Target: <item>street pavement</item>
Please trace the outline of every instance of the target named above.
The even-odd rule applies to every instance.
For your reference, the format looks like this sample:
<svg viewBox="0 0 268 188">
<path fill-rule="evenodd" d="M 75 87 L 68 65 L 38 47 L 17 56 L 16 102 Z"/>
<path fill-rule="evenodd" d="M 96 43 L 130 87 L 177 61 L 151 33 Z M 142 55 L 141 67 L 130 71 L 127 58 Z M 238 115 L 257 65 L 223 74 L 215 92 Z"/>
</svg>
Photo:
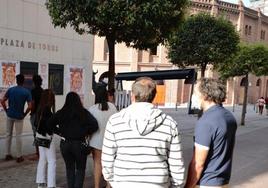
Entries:
<svg viewBox="0 0 268 188">
<path fill-rule="evenodd" d="M 267 145 L 268 125 L 268 116 L 264 115 L 261 116 L 254 112 L 253 106 L 248 106 L 245 126 L 239 126 L 237 131 L 236 144 L 234 154 L 234 158 L 231 182 L 230 183 L 232 188 L 268 188 L 268 149 Z M 3 159 L 4 157 L 4 151 L 5 117 L 4 113 L 0 113 L 0 188 L 17 188 L 18 186 L 22 188 L 31 188 L 37 187 L 35 181 L 37 161 L 32 161 L 31 158 L 34 151 L 32 144 L 33 139 L 31 129 L 29 122 L 29 118 L 25 119 L 23 139 L 23 151 L 26 157 L 25 161 L 19 164 L 14 161 L 5 162 Z M 167 109 L 163 108 L 164 111 L 173 117 L 177 122 L 182 133 L 183 153 L 184 160 L 187 168 L 192 155 L 194 127 L 197 120 L 196 115 L 188 115 L 186 108 L 182 107 L 177 110 L 173 109 Z M 65 170 L 65 166 L 58 147 L 57 154 L 57 186 L 62 188 L 66 187 Z M 87 164 L 85 186 L 83 187 L 91 188 L 93 183 L 92 164 L 92 157 L 89 155 Z M 234 114 L 239 124 L 240 121 L 241 111 L 241 106 L 236 106 Z M 15 143 L 13 140 L 13 152 L 15 152 Z M 56 138 L 58 145 L 60 139 Z M 231 110 L 232 110 L 232 107 L 226 107 Z"/>
</svg>

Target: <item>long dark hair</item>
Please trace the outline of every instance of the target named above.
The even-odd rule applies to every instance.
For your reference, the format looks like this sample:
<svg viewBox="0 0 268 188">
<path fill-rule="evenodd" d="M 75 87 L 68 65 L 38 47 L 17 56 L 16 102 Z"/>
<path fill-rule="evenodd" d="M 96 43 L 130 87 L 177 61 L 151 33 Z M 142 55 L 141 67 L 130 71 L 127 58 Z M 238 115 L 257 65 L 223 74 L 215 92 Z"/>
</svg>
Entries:
<svg viewBox="0 0 268 188">
<path fill-rule="evenodd" d="M 86 112 L 85 108 L 84 108 L 80 98 L 78 94 L 74 92 L 69 92 L 66 97 L 66 99 L 64 105 L 60 111 L 63 113 L 64 120 L 68 121 L 68 120 L 73 118 L 77 118 L 81 120 L 84 120 L 86 116 Z"/>
<path fill-rule="evenodd" d="M 107 111 L 109 108 L 107 101 L 108 103 L 108 92 L 105 87 L 100 87 L 97 91 L 95 100 L 95 104 L 99 104 L 99 108 L 103 111 Z"/>
<path fill-rule="evenodd" d="M 42 93 L 41 95 L 40 102 L 39 106 L 37 110 L 37 115 L 36 119 L 38 120 L 40 119 L 42 114 L 46 108 L 50 109 L 54 114 L 55 112 L 55 96 L 52 90 L 50 89 L 45 89 Z"/>
</svg>

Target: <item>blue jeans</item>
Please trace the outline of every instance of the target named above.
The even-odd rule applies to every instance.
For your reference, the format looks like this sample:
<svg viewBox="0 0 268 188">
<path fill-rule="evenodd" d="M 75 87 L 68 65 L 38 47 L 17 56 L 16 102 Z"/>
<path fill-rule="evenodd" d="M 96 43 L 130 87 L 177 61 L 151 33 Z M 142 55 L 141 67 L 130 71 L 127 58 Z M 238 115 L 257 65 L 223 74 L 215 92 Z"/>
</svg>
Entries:
<svg viewBox="0 0 268 188">
<path fill-rule="evenodd" d="M 68 188 L 82 188 L 83 186 L 85 174 L 86 165 L 87 159 L 87 155 L 85 151 L 83 150 L 82 141 L 65 141 L 61 140 L 60 146 L 61 152 L 65 162 L 66 168 L 67 181 L 68 183 Z"/>
</svg>

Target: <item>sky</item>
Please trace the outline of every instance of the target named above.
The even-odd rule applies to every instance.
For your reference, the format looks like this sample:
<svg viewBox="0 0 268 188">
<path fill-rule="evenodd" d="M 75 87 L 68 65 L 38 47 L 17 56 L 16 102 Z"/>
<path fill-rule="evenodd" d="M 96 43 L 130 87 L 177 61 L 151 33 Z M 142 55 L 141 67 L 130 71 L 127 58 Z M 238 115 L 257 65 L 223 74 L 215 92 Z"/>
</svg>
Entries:
<svg viewBox="0 0 268 188">
<path fill-rule="evenodd" d="M 238 0 L 222 0 L 224 1 L 236 4 L 238 4 Z M 250 3 L 249 4 L 249 0 L 243 0 L 244 5 L 247 7 L 249 7 Z"/>
</svg>

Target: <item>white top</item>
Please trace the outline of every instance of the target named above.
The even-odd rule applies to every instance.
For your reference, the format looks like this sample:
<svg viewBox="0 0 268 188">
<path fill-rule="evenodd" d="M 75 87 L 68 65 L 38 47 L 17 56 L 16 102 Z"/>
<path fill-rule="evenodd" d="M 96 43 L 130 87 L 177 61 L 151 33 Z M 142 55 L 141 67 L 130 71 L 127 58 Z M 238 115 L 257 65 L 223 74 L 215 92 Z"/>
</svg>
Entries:
<svg viewBox="0 0 268 188">
<path fill-rule="evenodd" d="M 97 132 L 92 135 L 90 142 L 90 146 L 99 150 L 102 150 L 103 140 L 106 125 L 110 116 L 117 112 L 115 105 L 109 102 L 108 103 L 109 108 L 107 111 L 103 111 L 99 108 L 101 108 L 100 104 L 96 104 L 92 106 L 89 108 L 89 112 L 95 117 L 98 123 L 99 128 Z"/>
</svg>

